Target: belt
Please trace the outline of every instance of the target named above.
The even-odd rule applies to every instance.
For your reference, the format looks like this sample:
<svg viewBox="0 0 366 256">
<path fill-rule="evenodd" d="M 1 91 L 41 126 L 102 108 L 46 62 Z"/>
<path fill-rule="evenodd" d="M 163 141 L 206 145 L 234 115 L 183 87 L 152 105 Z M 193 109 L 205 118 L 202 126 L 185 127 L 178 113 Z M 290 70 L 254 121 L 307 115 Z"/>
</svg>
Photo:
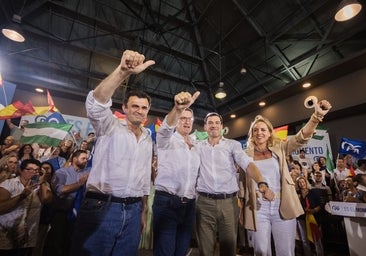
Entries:
<svg viewBox="0 0 366 256">
<path fill-rule="evenodd" d="M 237 195 L 237 192 L 236 192 L 229 194 L 225 193 L 217 194 L 212 194 L 204 192 L 198 192 L 199 195 L 209 198 L 214 199 L 226 199 L 231 198 Z"/>
<path fill-rule="evenodd" d="M 88 191 L 85 196 L 85 198 L 95 199 L 98 200 L 107 202 L 111 202 L 127 204 L 132 204 L 141 201 L 141 197 L 128 197 L 124 198 L 116 197 L 112 195 L 95 192 Z"/>
<path fill-rule="evenodd" d="M 163 191 L 156 190 L 155 193 L 156 195 L 160 195 L 168 197 L 179 200 L 180 201 L 183 203 L 186 203 L 191 202 L 195 200 L 194 198 L 192 199 L 185 197 L 181 197 L 177 195 L 171 194 L 167 192 Z"/>
</svg>

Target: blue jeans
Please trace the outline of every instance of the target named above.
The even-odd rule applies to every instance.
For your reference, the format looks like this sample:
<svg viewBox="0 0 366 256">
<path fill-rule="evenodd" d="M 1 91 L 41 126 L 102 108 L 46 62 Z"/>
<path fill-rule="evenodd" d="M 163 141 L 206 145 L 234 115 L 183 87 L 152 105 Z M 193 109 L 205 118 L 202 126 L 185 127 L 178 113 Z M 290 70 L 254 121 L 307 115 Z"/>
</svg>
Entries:
<svg viewBox="0 0 366 256">
<path fill-rule="evenodd" d="M 136 256 L 137 254 L 141 231 L 141 223 L 142 201 L 130 204 L 106 202 L 95 199 L 85 198 L 82 204 L 76 223 L 74 235 L 72 240 L 71 251 L 70 255 L 89 255 L 87 256 L 96 255 L 94 256 L 106 255 L 110 256 L 115 255 Z"/>
<path fill-rule="evenodd" d="M 193 230 L 195 211 L 195 200 L 189 200 L 186 202 L 182 202 L 178 197 L 158 194 L 155 193 L 153 208 L 153 248 L 154 256 L 185 256 L 189 248 Z"/>
</svg>

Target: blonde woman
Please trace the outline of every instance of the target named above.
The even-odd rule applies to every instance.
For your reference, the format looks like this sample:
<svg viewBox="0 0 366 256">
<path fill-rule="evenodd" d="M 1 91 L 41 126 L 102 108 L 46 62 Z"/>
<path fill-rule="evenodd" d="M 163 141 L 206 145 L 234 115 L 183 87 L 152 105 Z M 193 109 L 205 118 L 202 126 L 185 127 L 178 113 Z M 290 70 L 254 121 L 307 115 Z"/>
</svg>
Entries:
<svg viewBox="0 0 366 256">
<path fill-rule="evenodd" d="M 256 116 L 250 127 L 246 152 L 248 156 L 253 157 L 254 162 L 259 169 L 266 183 L 271 190 L 275 192 L 275 199 L 271 201 L 262 198 L 261 194 L 256 192 L 258 184 L 247 176 L 247 190 L 245 201 L 245 226 L 249 231 L 253 239 L 254 252 L 256 256 L 261 255 L 271 256 L 271 233 L 273 236 L 276 255 L 295 255 L 296 217 L 304 213 L 295 189 L 295 183 L 291 177 L 286 160 L 286 156 L 303 146 L 312 136 L 316 127 L 331 108 L 331 104 L 327 100 L 323 100 L 314 105 L 315 112 L 304 127 L 294 136 L 285 142 L 275 137 L 272 124 L 268 119 L 261 116 Z"/>
</svg>

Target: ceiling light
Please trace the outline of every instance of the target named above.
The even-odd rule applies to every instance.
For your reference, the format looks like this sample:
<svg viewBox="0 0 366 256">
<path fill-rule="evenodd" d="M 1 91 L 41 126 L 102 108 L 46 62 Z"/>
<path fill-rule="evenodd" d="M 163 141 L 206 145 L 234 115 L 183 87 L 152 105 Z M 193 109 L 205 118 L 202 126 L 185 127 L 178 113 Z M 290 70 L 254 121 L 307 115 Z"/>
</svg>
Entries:
<svg viewBox="0 0 366 256">
<path fill-rule="evenodd" d="M 308 88 L 312 85 L 311 84 L 310 82 L 306 82 L 302 84 L 302 87 L 304 88 Z"/>
<path fill-rule="evenodd" d="M 246 68 L 242 67 L 240 71 L 240 74 L 244 75 L 244 73 L 245 75 L 247 71 Z"/>
<path fill-rule="evenodd" d="M 19 24 L 21 24 L 21 16 L 14 14 L 12 20 L 13 22 L 2 29 L 2 34 L 9 39 L 16 42 L 24 42 L 25 40 L 24 36 L 21 34 L 21 30 Z"/>
<path fill-rule="evenodd" d="M 224 89 L 223 88 L 224 84 L 223 82 L 219 82 L 219 87 L 215 93 L 215 97 L 218 99 L 222 99 L 226 97 L 227 94 L 226 93 Z"/>
<path fill-rule="evenodd" d="M 45 91 L 41 88 L 37 88 L 34 90 L 40 93 L 43 93 Z"/>
<path fill-rule="evenodd" d="M 230 117 L 231 118 L 233 119 L 236 118 L 236 114 L 231 114 Z"/>
<path fill-rule="evenodd" d="M 25 40 L 24 36 L 15 30 L 16 29 L 10 28 L 3 28 L 2 30 L 2 34 L 9 39 L 16 42 L 24 42 Z"/>
<path fill-rule="evenodd" d="M 362 5 L 356 0 L 342 0 L 337 9 L 337 11 L 334 17 L 336 21 L 340 22 L 349 20 L 356 16 L 361 10 L 362 9 Z"/>
<path fill-rule="evenodd" d="M 259 106 L 263 107 L 267 104 L 263 101 L 261 101 L 260 103 L 259 101 Z"/>
</svg>

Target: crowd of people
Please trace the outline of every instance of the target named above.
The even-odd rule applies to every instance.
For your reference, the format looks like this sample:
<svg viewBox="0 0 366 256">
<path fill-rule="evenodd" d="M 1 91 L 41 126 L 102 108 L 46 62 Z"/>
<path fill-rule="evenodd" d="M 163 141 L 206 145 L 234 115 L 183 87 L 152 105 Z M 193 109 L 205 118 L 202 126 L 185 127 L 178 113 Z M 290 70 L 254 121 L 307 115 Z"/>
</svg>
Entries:
<svg viewBox="0 0 366 256">
<path fill-rule="evenodd" d="M 142 91 L 127 91 L 122 108 L 127 117 L 121 121 L 115 118 L 110 108 L 115 90 L 132 74 L 137 75 L 155 63 L 137 52 L 126 50 L 123 54 L 119 66 L 92 91 L 88 95 L 86 101 L 87 115 L 94 129 L 85 140 L 76 131 L 71 138 L 63 140 L 58 147 L 35 144 L 19 145 L 13 135 L 19 136 L 26 123 L 17 127 L 7 120 L 11 133 L 1 146 L 0 178 L 0 255 L 137 255 L 142 232 L 149 229 L 153 238 L 152 247 L 154 255 L 187 255 L 194 241 L 202 255 L 213 256 L 218 249 L 221 255 L 236 255 L 241 246 L 250 246 L 255 255 L 295 255 L 295 250 L 301 250 L 304 255 L 324 255 L 325 225 L 330 225 L 326 205 L 331 200 L 339 200 L 347 202 L 366 202 L 366 159 L 360 159 L 354 174 L 347 166 L 353 163 L 349 156 L 337 158 L 336 170 L 327 170 L 325 157 L 321 156 L 317 159 L 307 159 L 303 147 L 309 141 L 318 125 L 331 108 L 331 104 L 324 99 L 314 105 L 314 112 L 304 127 L 286 142 L 275 137 L 273 126 L 267 118 L 257 115 L 248 130 L 248 142 L 245 151 L 238 141 L 226 138 L 222 135 L 223 117 L 215 112 L 208 113 L 204 119 L 204 129 L 208 135 L 207 140 L 199 141 L 191 134 L 194 121 L 194 113 L 191 107 L 201 93 L 180 92 L 174 96 L 172 109 L 165 117 L 157 134 L 155 147 L 148 132 L 142 125 L 147 116 L 152 103 L 150 97 Z M 95 146 L 91 170 L 87 165 L 93 145 Z M 307 229 L 308 221 L 316 221 L 317 228 Z M 301 150 L 298 159 L 293 159 L 292 154 L 297 150 Z M 297 236 L 302 248 L 295 247 Z"/>
</svg>

